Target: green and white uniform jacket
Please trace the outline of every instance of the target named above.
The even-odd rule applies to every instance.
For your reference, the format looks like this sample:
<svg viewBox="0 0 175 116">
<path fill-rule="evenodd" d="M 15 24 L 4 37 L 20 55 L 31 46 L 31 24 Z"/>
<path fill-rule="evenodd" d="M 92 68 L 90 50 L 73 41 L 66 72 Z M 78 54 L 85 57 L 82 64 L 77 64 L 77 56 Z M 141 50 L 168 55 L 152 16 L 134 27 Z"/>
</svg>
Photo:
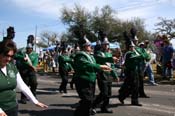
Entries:
<svg viewBox="0 0 175 116">
<path fill-rule="evenodd" d="M 95 59 L 94 59 L 93 55 L 91 55 L 83 51 L 79 51 L 81 52 L 77 52 L 75 57 L 74 58 L 74 64 L 75 78 L 82 78 L 87 80 L 91 82 L 95 82 L 96 80 L 96 72 L 101 70 L 100 67 L 100 65 L 96 63 Z"/>
<path fill-rule="evenodd" d="M 125 65 L 124 69 L 127 71 L 138 71 L 138 67 L 140 60 L 142 57 L 139 53 L 137 53 L 134 51 L 129 51 L 127 52 L 126 52 L 125 56 L 125 60 L 124 67 Z"/>
<path fill-rule="evenodd" d="M 115 68 L 112 54 L 110 52 L 106 52 L 98 51 L 96 57 L 95 57 L 98 64 L 105 65 L 107 65 L 112 68 L 112 71 L 110 72 L 102 72 L 104 73 L 104 77 L 99 77 L 101 78 L 105 78 L 102 80 L 112 80 L 110 79 L 111 77 L 115 79 L 119 77 L 118 76 L 115 70 Z"/>
<path fill-rule="evenodd" d="M 151 57 L 144 48 L 141 48 L 136 46 L 135 49 L 140 55 L 141 56 L 140 59 L 142 61 L 145 63 L 145 62 L 150 60 L 151 58 Z"/>
<path fill-rule="evenodd" d="M 16 97 L 16 93 L 15 89 L 17 85 L 16 78 L 17 78 L 16 76 L 18 72 L 17 68 L 16 67 L 13 63 L 9 63 L 9 65 L 8 63 L 6 67 L 7 73 L 7 75 L 5 75 L 2 71 L 1 69 L 0 74 L 0 108 L 4 110 L 5 111 L 15 107 L 17 104 Z"/>
<path fill-rule="evenodd" d="M 24 61 L 25 56 L 26 58 L 26 53 L 24 53 L 20 52 L 20 53 L 15 54 L 15 58 L 16 60 L 20 60 L 21 65 L 25 68 L 28 68 L 29 64 L 29 62 Z M 32 51 L 29 55 L 28 53 L 28 57 L 29 57 L 32 64 L 32 66 L 36 67 L 38 64 L 38 54 L 36 52 Z"/>
<path fill-rule="evenodd" d="M 67 55 L 65 54 L 63 54 L 59 56 L 59 68 L 60 68 L 65 71 L 68 72 L 74 69 L 72 67 L 72 62 L 73 62 L 71 58 Z"/>
</svg>

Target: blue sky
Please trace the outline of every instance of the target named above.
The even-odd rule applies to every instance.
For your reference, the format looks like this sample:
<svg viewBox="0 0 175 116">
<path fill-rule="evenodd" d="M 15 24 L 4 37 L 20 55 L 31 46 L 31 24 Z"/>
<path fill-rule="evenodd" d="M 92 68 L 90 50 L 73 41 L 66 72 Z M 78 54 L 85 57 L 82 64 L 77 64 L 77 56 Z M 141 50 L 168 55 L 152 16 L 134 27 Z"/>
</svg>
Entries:
<svg viewBox="0 0 175 116">
<path fill-rule="evenodd" d="M 73 8 L 75 4 L 78 4 L 85 8 L 88 11 L 94 11 L 95 6 L 96 7 L 101 8 L 105 5 L 110 5 L 116 12 L 117 10 L 116 17 L 117 17 L 123 20 L 130 20 L 134 18 L 134 17 L 138 17 L 144 20 L 145 22 L 146 30 L 154 32 L 155 27 L 154 26 L 155 23 L 159 21 L 157 17 L 163 17 L 169 19 L 174 19 L 175 17 L 174 13 L 175 9 L 175 0 L 1 0 L 0 7 L 0 40 L 2 40 L 3 34 L 6 35 L 6 29 L 10 26 L 14 26 L 15 28 L 16 35 L 14 39 L 14 40 L 17 44 L 18 48 L 27 46 L 26 45 L 27 35 L 31 34 L 35 35 L 35 30 L 37 25 L 37 36 L 40 36 L 40 33 L 44 31 L 52 31 L 57 33 L 60 34 L 65 31 L 66 31 L 66 26 L 61 23 L 60 19 L 61 9 L 65 6 L 69 8 Z"/>
</svg>

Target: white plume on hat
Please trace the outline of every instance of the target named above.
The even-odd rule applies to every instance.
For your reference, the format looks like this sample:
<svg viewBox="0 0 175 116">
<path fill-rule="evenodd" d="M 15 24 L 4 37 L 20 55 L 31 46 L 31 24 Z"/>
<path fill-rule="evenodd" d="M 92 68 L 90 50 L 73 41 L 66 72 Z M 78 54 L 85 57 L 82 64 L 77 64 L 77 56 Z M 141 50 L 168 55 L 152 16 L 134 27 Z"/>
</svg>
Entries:
<svg viewBox="0 0 175 116">
<path fill-rule="evenodd" d="M 135 36 L 133 40 L 138 40 L 137 36 Z"/>
<path fill-rule="evenodd" d="M 132 40 L 129 46 L 132 47 L 136 46 L 135 45 Z"/>
<path fill-rule="evenodd" d="M 86 34 L 83 39 L 85 40 L 85 44 L 84 42 L 83 46 L 90 45 L 91 45 L 91 42 L 87 39 Z"/>
</svg>

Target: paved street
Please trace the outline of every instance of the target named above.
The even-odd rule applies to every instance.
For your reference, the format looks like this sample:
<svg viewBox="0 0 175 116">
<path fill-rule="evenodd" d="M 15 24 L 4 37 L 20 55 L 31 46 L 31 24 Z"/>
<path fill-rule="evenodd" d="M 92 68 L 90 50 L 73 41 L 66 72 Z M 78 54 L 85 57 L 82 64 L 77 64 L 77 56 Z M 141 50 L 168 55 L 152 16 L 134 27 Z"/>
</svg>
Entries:
<svg viewBox="0 0 175 116">
<path fill-rule="evenodd" d="M 152 98 L 140 98 L 140 103 L 144 105 L 141 107 L 131 106 L 130 103 L 130 98 L 125 99 L 125 105 L 121 105 L 117 98 L 119 86 L 120 85 L 114 82 L 113 85 L 113 95 L 110 102 L 111 106 L 110 104 L 111 109 L 115 112 L 112 114 L 105 114 L 97 113 L 96 116 L 175 116 L 175 82 L 170 83 L 166 81 L 164 82 L 160 81 L 158 86 L 151 86 L 145 83 L 145 89 L 146 93 Z M 44 74 L 42 75 L 38 74 L 38 83 L 39 83 L 37 91 L 37 98 L 42 102 L 46 103 L 49 107 L 49 108 L 44 110 L 36 106 L 30 102 L 26 103 L 28 104 L 23 104 L 19 103 L 19 116 L 73 116 L 73 113 L 77 104 L 76 104 L 79 100 L 79 99 L 75 90 L 71 90 L 69 84 L 68 87 L 68 93 L 66 94 L 62 94 L 57 91 L 59 87 L 61 79 L 55 74 L 48 74 L 50 75 Z M 19 92 L 18 93 L 18 100 L 20 99 Z M 98 88 L 96 92 L 98 93 Z M 99 111 L 99 109 L 96 110 Z"/>
</svg>

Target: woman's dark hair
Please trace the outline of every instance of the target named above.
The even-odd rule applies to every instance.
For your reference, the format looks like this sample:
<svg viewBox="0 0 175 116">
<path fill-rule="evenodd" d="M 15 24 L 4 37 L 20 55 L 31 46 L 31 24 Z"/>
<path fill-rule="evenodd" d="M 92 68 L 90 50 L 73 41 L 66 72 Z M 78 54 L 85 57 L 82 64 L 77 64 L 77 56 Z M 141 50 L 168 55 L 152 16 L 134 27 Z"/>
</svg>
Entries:
<svg viewBox="0 0 175 116">
<path fill-rule="evenodd" d="M 9 39 L 7 40 L 1 41 L 0 44 L 0 54 L 6 54 L 4 55 L 8 54 L 9 51 L 12 50 L 14 51 L 14 55 L 17 51 L 16 44 L 17 43 L 13 42 L 14 41 Z"/>
</svg>

